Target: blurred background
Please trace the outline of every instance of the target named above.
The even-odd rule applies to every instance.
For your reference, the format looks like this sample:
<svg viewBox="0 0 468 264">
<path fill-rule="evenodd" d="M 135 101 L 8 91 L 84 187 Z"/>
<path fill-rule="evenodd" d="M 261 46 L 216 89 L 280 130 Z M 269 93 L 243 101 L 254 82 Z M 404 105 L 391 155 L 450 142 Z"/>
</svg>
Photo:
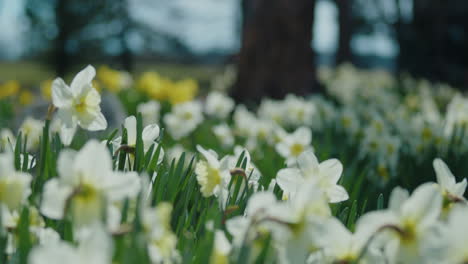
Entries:
<svg viewBox="0 0 468 264">
<path fill-rule="evenodd" d="M 219 0 L 0 0 L 0 83 L 14 79 L 25 85 L 35 85 L 46 79 L 75 73 L 86 64 L 105 65 L 137 75 L 144 71 L 153 70 L 175 79 L 190 77 L 197 79 L 202 86 L 223 70 L 225 65 L 237 65 L 237 77 L 231 94 L 238 100 L 257 100 L 264 96 L 280 98 L 289 92 L 304 94 L 321 90 L 315 74 L 320 65 L 333 66 L 348 62 L 363 68 L 382 68 L 397 74 L 405 72 L 415 77 L 446 83 L 464 90 L 468 85 L 468 1 L 460 0 Z"/>
</svg>

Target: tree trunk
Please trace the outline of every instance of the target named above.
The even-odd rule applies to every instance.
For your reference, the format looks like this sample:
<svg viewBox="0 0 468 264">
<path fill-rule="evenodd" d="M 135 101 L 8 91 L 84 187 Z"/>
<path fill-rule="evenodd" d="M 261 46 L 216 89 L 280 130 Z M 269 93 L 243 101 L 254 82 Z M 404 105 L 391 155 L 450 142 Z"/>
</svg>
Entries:
<svg viewBox="0 0 468 264">
<path fill-rule="evenodd" d="M 121 15 L 122 29 L 119 35 L 120 40 L 122 49 L 119 57 L 123 68 L 125 71 L 130 72 L 133 70 L 133 66 L 134 62 L 133 58 L 133 54 L 129 46 L 128 47 L 127 37 L 131 27 L 132 22 L 128 11 L 129 7 L 127 0 L 121 0 L 120 3 L 120 11 L 119 9 Z"/>
<path fill-rule="evenodd" d="M 352 59 L 351 45 L 351 41 L 353 33 L 352 8 L 352 1 L 348 0 L 336 0 L 336 4 L 338 9 L 338 22 L 339 26 L 338 45 L 338 50 L 336 56 L 336 64 L 338 65 L 346 62 L 350 62 Z"/>
<path fill-rule="evenodd" d="M 70 61 L 69 54 L 66 49 L 66 46 L 69 39 L 70 30 L 68 25 L 69 21 L 68 22 L 67 7 L 67 0 L 58 0 L 55 12 L 56 16 L 56 21 L 58 30 L 58 34 L 55 43 L 55 60 L 54 65 L 57 76 L 63 77 L 69 71 Z"/>
<path fill-rule="evenodd" d="M 239 68 L 237 81 L 232 94 L 235 99 L 240 102 L 253 101 L 258 101 L 263 97 L 282 98 L 289 93 L 304 95 L 318 89 L 315 73 L 314 60 L 314 54 L 311 46 L 314 17 L 315 0 L 242 0 L 243 22 L 242 44 L 238 64 Z"/>
</svg>

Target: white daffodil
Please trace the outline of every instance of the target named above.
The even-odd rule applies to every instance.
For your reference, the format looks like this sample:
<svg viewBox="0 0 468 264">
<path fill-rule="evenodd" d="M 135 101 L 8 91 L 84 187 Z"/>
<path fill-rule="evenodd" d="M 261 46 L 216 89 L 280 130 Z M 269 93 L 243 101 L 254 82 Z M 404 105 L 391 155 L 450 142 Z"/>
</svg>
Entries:
<svg viewBox="0 0 468 264">
<path fill-rule="evenodd" d="M 229 255 L 231 251 L 232 247 L 229 241 L 226 237 L 223 231 L 219 230 L 216 230 L 213 245 L 213 250 L 210 257 L 210 264 L 230 263 L 229 262 Z"/>
<path fill-rule="evenodd" d="M 267 119 L 272 120 L 276 123 L 278 124 L 282 124 L 283 123 L 285 118 L 287 117 L 284 116 L 285 110 L 285 105 L 282 101 L 267 99 L 263 99 L 260 104 L 259 108 L 257 112 L 259 117 L 263 119 Z"/>
<path fill-rule="evenodd" d="M 326 263 L 330 264 L 339 263 L 352 263 L 359 260 L 359 263 L 365 264 L 386 263 L 382 253 L 377 248 L 373 247 L 365 248 L 369 237 L 369 232 L 358 230 L 354 233 L 350 232 L 337 218 L 330 218 L 323 223 L 316 225 L 316 230 L 314 236 L 317 237 L 317 243 L 320 250 L 313 253 L 311 257 L 308 258 L 309 263 L 319 264 Z"/>
<path fill-rule="evenodd" d="M 245 162 L 245 171 L 240 172 L 245 176 L 248 181 L 248 185 L 249 187 L 253 186 L 255 191 L 258 189 L 258 182 L 261 176 L 260 172 L 253 162 L 251 160 L 251 156 L 248 150 L 237 145 L 234 149 L 234 155 L 228 155 L 222 158 L 221 164 L 227 163 L 227 167 L 231 170 L 236 169 L 239 169 L 235 167 L 243 152 L 244 154 L 244 158 L 242 162 Z M 243 182 L 240 188 L 240 194 L 242 191 L 246 186 Z M 234 181 L 234 183 L 239 179 L 237 177 Z M 245 181 L 244 179 L 240 179 L 241 180 Z M 235 183 L 232 187 L 234 188 Z"/>
<path fill-rule="evenodd" d="M 223 123 L 215 126 L 213 126 L 212 130 L 217 139 L 218 139 L 223 146 L 227 147 L 231 147 L 234 143 L 235 141 L 233 133 L 232 133 L 231 129 L 227 124 Z"/>
<path fill-rule="evenodd" d="M 250 259 L 253 260 L 260 254 L 262 247 L 262 240 L 272 233 L 274 237 L 280 238 L 287 234 L 289 227 L 289 221 L 288 223 L 289 217 L 287 209 L 284 204 L 280 204 L 273 193 L 269 192 L 258 192 L 253 194 L 248 201 L 244 216 L 236 216 L 228 220 L 226 224 L 227 231 L 233 236 L 233 244 L 236 248 L 240 248 L 245 243 L 251 246 L 251 250 Z"/>
<path fill-rule="evenodd" d="M 306 125 L 310 125 L 313 119 L 313 117 L 317 111 L 316 106 L 311 102 L 305 100 L 304 98 L 296 96 L 292 94 L 286 96 L 284 103 L 284 108 L 285 112 L 284 117 L 286 123 L 295 126 Z"/>
<path fill-rule="evenodd" d="M 60 135 L 62 142 L 66 145 L 70 144 L 76 131 L 77 126 L 90 131 L 97 131 L 107 129 L 107 122 L 101 111 L 100 105 L 101 99 L 100 95 L 91 83 L 96 73 L 94 67 L 89 65 L 75 76 L 70 86 L 69 86 L 60 78 L 55 79 L 52 85 L 52 101 L 54 106 L 58 108 L 58 116 L 62 122 L 62 127 Z"/>
<path fill-rule="evenodd" d="M 33 264 L 60 264 L 64 263 L 71 264 L 112 264 L 112 241 L 102 228 L 94 228 L 88 232 L 86 236 L 80 240 L 77 247 L 67 242 L 62 241 L 58 241 L 54 243 L 46 243 L 35 248 L 34 247 L 29 256 L 28 263 Z"/>
<path fill-rule="evenodd" d="M 462 182 L 456 183 L 455 177 L 450 170 L 443 160 L 436 158 L 433 162 L 433 166 L 436 173 L 437 178 L 437 182 L 441 189 L 442 193 L 444 197 L 449 199 L 449 200 L 454 198 L 457 199 L 465 200 L 464 195 L 467 185 L 467 181 L 466 177 Z"/>
<path fill-rule="evenodd" d="M 4 153 L 0 155 L 0 206 L 2 205 L 6 206 L 10 210 L 16 210 L 20 209 L 21 205 L 24 203 L 31 193 L 31 189 L 30 184 L 32 180 L 32 176 L 30 174 L 22 172 L 16 170 L 14 166 L 14 159 L 12 153 Z"/>
<path fill-rule="evenodd" d="M 60 155 L 58 161 L 58 168 L 59 178 L 55 178 L 48 181 L 44 187 L 43 198 L 41 206 L 41 212 L 46 216 L 53 219 L 62 219 L 65 213 L 70 212 L 75 224 L 79 227 L 101 220 L 109 205 L 114 202 L 119 202 L 126 198 L 131 198 L 136 197 L 140 189 L 140 179 L 137 173 L 133 172 L 114 172 L 112 169 L 112 161 L 109 153 L 105 146 L 94 140 L 90 140 L 78 153 L 72 150 L 63 150 Z"/>
<path fill-rule="evenodd" d="M 14 147 L 16 143 L 16 139 L 11 130 L 7 128 L 4 128 L 0 130 L 0 149 L 7 150 L 7 149 L 12 150 Z"/>
<path fill-rule="evenodd" d="M 146 125 L 154 124 L 159 122 L 159 116 L 161 105 L 156 101 L 151 101 L 144 103 L 140 103 L 137 107 L 137 112 L 140 112 L 142 115 L 143 123 L 146 127 Z"/>
<path fill-rule="evenodd" d="M 397 187 L 392 193 L 390 198 L 389 209 L 381 211 L 371 212 L 361 217 L 357 224 L 357 229 L 366 229 L 378 235 L 374 242 L 385 248 L 385 255 L 390 259 L 390 263 L 429 263 L 428 260 L 439 259 L 441 246 L 437 245 L 440 241 L 438 232 L 439 226 L 438 220 L 441 212 L 442 204 L 442 197 L 436 185 L 432 183 L 427 183 L 419 186 L 410 197 L 407 191 Z"/>
<path fill-rule="evenodd" d="M 460 95 L 455 95 L 452 99 L 448 105 L 447 108 L 445 120 L 445 125 L 444 132 L 447 137 L 449 137 L 453 134 L 456 127 L 460 127 L 468 125 L 468 113 L 467 115 L 468 107 L 468 99 Z"/>
<path fill-rule="evenodd" d="M 195 169 L 196 177 L 202 193 L 203 197 L 209 197 L 213 195 L 219 199 L 220 205 L 224 205 L 227 198 L 228 191 L 226 188 L 230 181 L 231 177 L 229 170 L 227 161 L 218 161 L 217 155 L 214 151 L 204 150 L 201 146 L 197 145 L 197 150 L 203 155 L 204 159 L 197 162 Z"/>
<path fill-rule="evenodd" d="M 308 256 L 316 250 L 319 246 L 318 236 L 316 234 L 319 225 L 331 217 L 331 211 L 324 194 L 318 187 L 315 182 L 309 179 L 301 184 L 298 189 L 296 194 L 283 203 L 287 206 L 282 208 L 281 212 L 282 221 L 289 223 L 287 232 L 283 234 L 278 235 L 278 231 L 275 232 L 277 239 L 284 249 L 284 252 L 287 263 L 304 263 Z"/>
<path fill-rule="evenodd" d="M 235 104 L 234 103 L 233 99 L 219 92 L 215 91 L 209 93 L 206 99 L 206 103 L 205 110 L 208 115 L 211 116 L 221 119 L 225 119 L 231 112 L 233 109 Z"/>
<path fill-rule="evenodd" d="M 468 228 L 466 228 L 468 221 L 468 207 L 464 206 L 455 206 L 450 213 L 448 219 L 446 231 L 444 235 L 447 242 L 446 250 L 444 253 L 444 261 L 439 263 L 455 264 L 466 263 L 468 262 Z"/>
<path fill-rule="evenodd" d="M 152 263 L 171 263 L 178 262 L 179 254 L 176 249 L 177 239 L 170 226 L 172 207 L 169 203 L 163 202 L 158 204 L 158 206 L 154 208 L 144 208 L 142 215 L 142 225 L 148 241 L 148 251 Z"/>
<path fill-rule="evenodd" d="M 276 144 L 276 150 L 280 155 L 286 159 L 288 164 L 292 164 L 301 154 L 307 151 L 313 151 L 311 144 L 312 138 L 312 134 L 310 129 L 306 127 L 300 127 L 293 133 L 285 136 L 280 142 Z"/>
<path fill-rule="evenodd" d="M 59 240 L 60 238 L 59 234 L 54 230 L 50 228 L 46 228 L 44 220 L 35 207 L 30 206 L 28 209 L 29 211 L 29 231 L 33 240 L 37 240 L 41 245 L 54 242 Z M 8 237 L 8 245 L 6 251 L 9 254 L 13 254 L 16 252 L 18 244 L 18 238 L 16 231 L 20 222 L 20 210 L 11 211 L 6 208 L 0 206 L 1 214 L 2 219 L 1 220 L 2 225 L 9 230 L 13 230 Z"/>
<path fill-rule="evenodd" d="M 35 119 L 31 117 L 27 117 L 23 122 L 19 130 L 26 139 L 27 137 L 27 150 L 32 151 L 30 150 L 35 150 L 39 147 L 40 141 L 40 137 L 41 137 L 44 125 L 44 122 L 40 120 Z"/>
<path fill-rule="evenodd" d="M 195 130 L 199 124 L 203 121 L 202 108 L 200 102 L 196 101 L 191 101 L 189 102 L 183 103 L 175 105 L 170 113 L 164 116 L 164 121 L 168 131 L 171 136 L 175 139 L 179 139 L 186 136 Z"/>
<path fill-rule="evenodd" d="M 340 161 L 336 159 L 330 159 L 319 163 L 315 155 L 310 150 L 300 155 L 297 160 L 298 168 L 286 168 L 279 171 L 276 178 L 278 185 L 288 197 L 290 195 L 294 196 L 297 191 L 304 182 L 309 179 L 315 181 L 319 189 L 324 192 L 327 198 L 330 203 L 335 203 L 347 200 L 349 197 L 347 191 L 341 186 L 336 184 L 342 175 L 343 167 Z"/>
<path fill-rule="evenodd" d="M 143 149 L 145 153 L 150 149 L 153 144 L 155 144 L 154 152 L 158 146 L 155 140 L 159 137 L 160 129 L 157 124 L 151 124 L 144 127 L 142 133 Z M 127 132 L 127 146 L 134 148 L 136 147 L 137 135 L 137 121 L 135 116 L 128 116 L 124 122 L 124 126 Z M 113 141 L 114 149 L 117 150 L 121 146 L 122 138 L 118 137 Z M 158 162 L 161 163 L 164 156 L 164 151 L 162 148 L 158 158 Z M 130 155 L 133 164 L 133 155 Z"/>
<path fill-rule="evenodd" d="M 254 114 L 249 111 L 244 105 L 238 105 L 235 110 L 234 115 L 233 113 L 233 118 L 235 125 L 236 133 L 242 136 L 249 136 L 253 134 L 252 130 L 254 130 L 252 128 L 256 122 L 257 119 Z"/>
</svg>

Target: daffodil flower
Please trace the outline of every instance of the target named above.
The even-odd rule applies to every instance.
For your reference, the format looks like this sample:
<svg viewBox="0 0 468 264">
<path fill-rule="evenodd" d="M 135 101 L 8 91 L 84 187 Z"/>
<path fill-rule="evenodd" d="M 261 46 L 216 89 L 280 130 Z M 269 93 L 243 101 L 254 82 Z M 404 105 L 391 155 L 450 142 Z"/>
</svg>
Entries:
<svg viewBox="0 0 468 264">
<path fill-rule="evenodd" d="M 438 158 L 433 161 L 433 166 L 436 173 L 437 178 L 437 182 L 441 189 L 442 193 L 445 197 L 449 199 L 453 198 L 456 199 L 465 200 L 464 196 L 467 186 L 467 178 L 463 179 L 463 181 L 456 183 L 455 177 L 445 163 L 445 162 Z M 446 197 L 451 196 L 453 197 Z"/>
<path fill-rule="evenodd" d="M 297 159 L 298 168 L 286 168 L 279 171 L 277 175 L 277 183 L 286 195 L 294 195 L 302 184 L 308 179 L 314 180 L 319 188 L 325 193 L 330 203 L 335 203 L 347 200 L 349 197 L 347 191 L 341 186 L 337 184 L 337 183 L 341 176 L 343 169 L 343 167 L 340 161 L 336 159 L 330 159 L 319 163 L 319 162 L 313 152 L 309 151 L 301 154 Z"/>
<path fill-rule="evenodd" d="M 157 207 L 151 208 L 144 208 L 142 214 L 142 225 L 148 241 L 148 252 L 152 263 L 177 263 L 180 256 L 176 248 L 177 242 L 177 236 L 172 232 L 170 224 L 172 211 L 172 205 L 166 202 L 161 202 Z"/>
<path fill-rule="evenodd" d="M 213 251 L 210 257 L 210 264 L 227 263 L 229 263 L 229 255 L 231 251 L 232 247 L 229 241 L 226 237 L 223 231 L 219 230 L 216 230 L 215 235 L 213 247 Z"/>
<path fill-rule="evenodd" d="M 150 149 L 153 144 L 155 144 L 154 152 L 157 147 L 157 143 L 154 141 L 159 137 L 160 129 L 157 124 L 151 124 L 144 127 L 142 133 L 143 149 L 145 153 Z M 124 122 L 124 126 L 127 132 L 127 146 L 134 149 L 136 147 L 137 135 L 137 121 L 135 116 L 128 116 Z M 118 137 L 113 141 L 114 149 L 121 147 L 122 138 Z M 158 158 L 158 163 L 162 162 L 164 155 L 164 151 L 161 147 L 161 151 Z M 132 165 L 133 163 L 134 155 L 130 155 Z"/>
<path fill-rule="evenodd" d="M 327 263 L 331 264 L 336 263 L 352 263 L 359 260 L 358 263 L 369 264 L 386 263 L 382 253 L 377 247 L 369 247 L 363 252 L 369 238 L 369 232 L 366 230 L 360 229 L 353 233 L 344 226 L 341 221 L 335 218 L 331 218 L 317 225 L 313 235 L 317 238 L 317 244 L 320 249 L 312 254 L 308 259 L 309 263 L 318 264 L 323 263 Z"/>
<path fill-rule="evenodd" d="M 94 67 L 89 65 L 75 76 L 70 86 L 69 86 L 60 78 L 55 79 L 52 85 L 52 101 L 54 106 L 58 108 L 58 116 L 62 122 L 62 127 L 60 135 L 62 142 L 66 145 L 70 144 L 76 131 L 77 126 L 90 131 L 97 131 L 107 129 L 107 122 L 101 111 L 100 105 L 101 99 L 100 95 L 92 85 L 92 81 L 96 73 Z"/>
<path fill-rule="evenodd" d="M 105 146 L 94 140 L 90 140 L 78 153 L 72 150 L 64 150 L 59 157 L 58 162 L 58 172 L 60 177 L 49 180 L 45 185 L 41 207 L 41 212 L 46 216 L 53 219 L 62 219 L 69 210 L 74 221 L 77 227 L 89 225 L 103 218 L 103 213 L 108 211 L 110 203 L 121 201 L 126 198 L 134 198 L 140 190 L 140 179 L 136 172 L 114 172 L 112 169 L 112 161 L 109 153 Z"/>
<path fill-rule="evenodd" d="M 228 166 L 227 159 L 226 162 L 221 162 L 217 159 L 217 155 L 212 151 L 208 151 L 204 149 L 200 146 L 197 146 L 197 150 L 202 154 L 205 160 L 200 160 L 196 165 L 195 171 L 197 179 L 204 197 L 209 197 L 213 195 L 217 197 L 223 194 L 223 189 L 227 187 L 231 177 Z"/>
<path fill-rule="evenodd" d="M 445 259 L 443 263 L 453 264 L 464 263 L 468 263 L 468 228 L 465 228 L 468 221 L 468 207 L 462 205 L 454 207 L 449 215 L 445 233 L 445 241 L 448 242 L 444 253 Z"/>
<path fill-rule="evenodd" d="M 28 259 L 28 263 L 33 264 L 59 264 L 63 263 L 72 264 L 108 264 L 112 263 L 112 240 L 105 232 L 101 226 L 101 228 L 93 227 L 86 235 L 85 237 L 81 238 L 77 247 L 65 241 L 59 241 L 52 243 L 47 243 L 34 248 L 31 252 Z"/>
<path fill-rule="evenodd" d="M 291 164 L 296 161 L 297 158 L 303 153 L 307 151 L 313 151 L 313 148 L 311 147 L 312 135 L 310 128 L 304 127 L 300 127 L 293 133 L 285 136 L 276 146 L 276 151 L 283 157 L 287 159 L 287 163 Z"/>
<path fill-rule="evenodd" d="M 357 225 L 357 229 L 365 228 L 374 232 L 377 238 L 375 243 L 380 244 L 385 250 L 385 255 L 392 260 L 390 263 L 428 263 L 427 260 L 438 258 L 440 254 L 437 243 L 440 241 L 438 233 L 439 225 L 438 220 L 441 212 L 442 204 L 442 197 L 436 185 L 432 183 L 427 183 L 419 186 L 410 197 L 408 192 L 400 188 L 395 188 L 390 197 L 389 209 L 380 211 L 371 212 L 361 217 Z"/>
<path fill-rule="evenodd" d="M 32 176 L 30 174 L 18 171 L 15 170 L 14 164 L 13 153 L 4 153 L 0 155 L 0 207 L 3 205 L 7 207 L 10 210 L 18 210 L 21 206 L 26 200 L 31 193 L 30 184 L 32 180 Z"/>
</svg>

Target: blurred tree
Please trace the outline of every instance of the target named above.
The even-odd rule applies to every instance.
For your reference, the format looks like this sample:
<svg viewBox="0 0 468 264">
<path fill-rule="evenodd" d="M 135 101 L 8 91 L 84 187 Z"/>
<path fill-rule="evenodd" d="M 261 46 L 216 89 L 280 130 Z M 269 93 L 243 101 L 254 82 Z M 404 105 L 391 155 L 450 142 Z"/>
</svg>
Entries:
<svg viewBox="0 0 468 264">
<path fill-rule="evenodd" d="M 335 0 L 336 5 L 338 10 L 338 28 L 339 26 L 338 35 L 338 48 L 335 61 L 337 65 L 346 62 L 352 62 L 352 57 L 351 42 L 353 34 L 355 33 L 353 12 L 352 8 L 353 2 L 352 0 Z"/>
<path fill-rule="evenodd" d="M 131 71 L 133 67 L 135 53 L 130 46 L 130 39 L 136 36 L 143 44 L 141 48 L 147 53 L 155 52 L 154 46 L 165 46 L 164 53 L 190 57 L 190 48 L 173 34 L 161 30 L 136 16 L 131 12 L 136 5 L 147 10 L 156 10 L 169 3 L 164 1 L 148 0 L 135 1 L 123 0 L 26 0 L 25 8 L 31 27 L 31 38 L 29 50 L 40 53 L 46 51 L 45 59 L 53 66 L 58 76 L 63 76 L 72 68 L 79 64 L 96 62 L 103 63 L 117 61 L 124 70 Z"/>
<path fill-rule="evenodd" d="M 237 101 L 257 101 L 264 97 L 281 98 L 290 93 L 303 95 L 319 89 L 316 81 L 314 61 L 314 53 L 311 47 L 312 33 L 314 18 L 315 0 L 241 0 L 241 8 L 243 12 L 242 39 L 242 44 L 238 59 L 238 77 L 232 94 Z"/>
<path fill-rule="evenodd" d="M 361 29 L 367 30 L 374 25 L 383 23 L 392 29 L 393 36 L 399 47 L 399 52 L 396 59 L 398 71 L 406 71 L 415 76 L 423 77 L 435 81 L 441 81 L 450 83 L 459 87 L 468 87 L 468 30 L 468 20 L 466 16 L 468 12 L 468 1 L 462 0 L 443 1 L 439 0 L 358 0 L 362 6 L 356 10 L 361 10 Z M 369 9 L 373 9 L 377 15 L 373 16 L 368 14 Z"/>
<path fill-rule="evenodd" d="M 52 54 L 49 61 L 55 68 L 57 75 L 62 76 L 69 71 L 71 66 L 82 62 L 82 59 L 87 55 L 96 56 L 100 55 L 102 48 L 101 41 L 117 35 L 119 31 L 119 27 L 114 23 L 117 16 L 119 20 L 126 18 L 120 16 L 119 7 L 113 0 L 102 0 L 98 1 L 88 0 L 27 0 L 25 6 L 27 15 L 31 21 L 32 41 L 32 45 L 31 50 L 40 50 L 45 48 Z M 103 25 L 108 25 L 107 30 L 103 30 Z M 40 42 L 42 45 L 35 45 Z"/>
</svg>

